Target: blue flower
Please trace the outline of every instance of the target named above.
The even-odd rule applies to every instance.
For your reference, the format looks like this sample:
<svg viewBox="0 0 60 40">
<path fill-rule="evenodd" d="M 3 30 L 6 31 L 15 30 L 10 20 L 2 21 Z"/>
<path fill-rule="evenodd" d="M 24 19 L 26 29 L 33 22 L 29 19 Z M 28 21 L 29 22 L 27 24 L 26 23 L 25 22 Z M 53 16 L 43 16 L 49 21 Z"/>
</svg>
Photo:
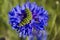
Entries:
<svg viewBox="0 0 60 40">
<path fill-rule="evenodd" d="M 33 39 L 38 40 L 47 40 L 47 35 L 48 35 L 46 30 L 41 30 L 38 32 L 35 30 L 33 34 L 33 36 L 29 36 L 28 39 L 29 40 L 35 40 Z"/>
<path fill-rule="evenodd" d="M 42 6 L 38 6 L 35 2 L 33 3 L 28 2 L 22 5 L 23 6 L 17 5 L 16 7 L 12 8 L 13 9 L 9 12 L 8 16 L 9 14 L 9 22 L 12 27 L 12 29 L 17 30 L 18 33 L 19 31 L 19 36 L 21 37 L 32 36 L 33 34 L 33 30 L 40 31 L 40 30 L 44 30 L 44 27 L 47 26 L 48 17 L 48 13 L 47 10 L 45 10 Z"/>
</svg>

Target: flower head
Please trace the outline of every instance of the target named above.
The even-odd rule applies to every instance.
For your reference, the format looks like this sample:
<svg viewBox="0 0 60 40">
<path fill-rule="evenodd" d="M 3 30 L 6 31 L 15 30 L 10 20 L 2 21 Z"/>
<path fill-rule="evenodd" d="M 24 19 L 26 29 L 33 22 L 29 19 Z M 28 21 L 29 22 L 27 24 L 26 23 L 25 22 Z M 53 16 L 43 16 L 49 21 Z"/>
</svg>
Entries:
<svg viewBox="0 0 60 40">
<path fill-rule="evenodd" d="M 44 30 L 44 26 L 47 26 L 48 14 L 48 13 L 42 6 L 38 6 L 35 2 L 33 3 L 28 2 L 22 5 L 23 6 L 18 5 L 12 9 L 9 13 L 9 23 L 11 24 L 12 28 L 13 29 L 18 31 L 16 32 L 19 32 L 20 37 L 32 36 L 33 32 L 33 30 L 40 31 L 40 30 Z"/>
</svg>

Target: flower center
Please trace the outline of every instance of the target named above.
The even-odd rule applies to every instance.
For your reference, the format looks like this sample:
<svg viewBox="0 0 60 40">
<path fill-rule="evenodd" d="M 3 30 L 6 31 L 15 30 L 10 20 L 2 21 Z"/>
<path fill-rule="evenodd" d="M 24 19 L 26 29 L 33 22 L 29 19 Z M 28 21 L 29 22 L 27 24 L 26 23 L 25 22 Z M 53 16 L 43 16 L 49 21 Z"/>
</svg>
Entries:
<svg viewBox="0 0 60 40">
<path fill-rule="evenodd" d="M 29 23 L 30 23 L 30 22 L 32 19 L 32 14 L 30 10 L 26 8 L 25 10 L 25 14 L 23 19 L 20 23 L 19 26 L 23 26 Z"/>
</svg>

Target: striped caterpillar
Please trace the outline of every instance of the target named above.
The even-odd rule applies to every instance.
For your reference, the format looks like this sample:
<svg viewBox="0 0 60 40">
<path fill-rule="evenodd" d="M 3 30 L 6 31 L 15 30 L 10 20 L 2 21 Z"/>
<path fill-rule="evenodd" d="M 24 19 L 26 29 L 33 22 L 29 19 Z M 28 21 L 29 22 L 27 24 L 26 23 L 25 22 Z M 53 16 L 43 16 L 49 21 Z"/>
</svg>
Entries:
<svg viewBox="0 0 60 40">
<path fill-rule="evenodd" d="M 32 14 L 30 10 L 29 9 L 25 9 L 25 11 L 27 15 L 27 16 L 24 20 L 23 18 L 23 22 L 22 20 L 19 25 L 22 26 L 28 24 L 32 18 Z"/>
</svg>

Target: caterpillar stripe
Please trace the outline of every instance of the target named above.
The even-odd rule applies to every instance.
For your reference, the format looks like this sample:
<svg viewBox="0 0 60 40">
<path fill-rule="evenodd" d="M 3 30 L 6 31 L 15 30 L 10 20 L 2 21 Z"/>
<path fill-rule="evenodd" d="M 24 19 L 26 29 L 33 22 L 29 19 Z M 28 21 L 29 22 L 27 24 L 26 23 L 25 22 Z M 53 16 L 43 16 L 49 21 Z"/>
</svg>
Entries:
<svg viewBox="0 0 60 40">
<path fill-rule="evenodd" d="M 29 9 L 25 9 L 25 11 L 27 15 L 28 16 L 24 19 L 22 19 L 24 20 L 20 22 L 19 26 L 22 26 L 28 24 L 32 18 L 32 14 L 30 10 Z"/>
</svg>

